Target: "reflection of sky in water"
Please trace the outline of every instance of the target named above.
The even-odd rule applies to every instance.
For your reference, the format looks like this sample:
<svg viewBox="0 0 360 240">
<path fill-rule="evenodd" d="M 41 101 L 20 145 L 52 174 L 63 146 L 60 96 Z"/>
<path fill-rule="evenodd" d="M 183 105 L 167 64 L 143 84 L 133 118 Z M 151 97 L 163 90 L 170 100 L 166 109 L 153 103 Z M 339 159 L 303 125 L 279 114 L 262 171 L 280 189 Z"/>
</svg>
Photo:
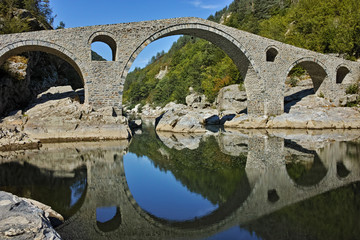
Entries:
<svg viewBox="0 0 360 240">
<path fill-rule="evenodd" d="M 234 227 L 219 233 L 211 237 L 205 239 L 208 240 L 220 240 L 224 239 L 239 240 L 258 240 L 262 238 L 257 237 L 255 233 L 250 233 L 249 231 L 242 229 L 239 227 Z"/>
<path fill-rule="evenodd" d="M 129 153 L 124 156 L 124 165 L 128 186 L 134 198 L 142 209 L 160 218 L 182 221 L 183 220 L 187 220 L 206 215 L 218 208 L 218 205 L 214 205 L 209 201 L 198 194 L 191 192 L 177 180 L 171 172 L 164 172 L 154 166 L 150 160 L 146 157 L 137 157 L 134 153 Z"/>
<path fill-rule="evenodd" d="M 71 192 L 71 196 L 70 207 L 72 207 L 78 202 L 85 190 L 86 184 L 86 179 L 84 180 L 80 180 L 76 182 L 72 185 L 70 187 Z"/>
<path fill-rule="evenodd" d="M 109 221 L 115 217 L 117 211 L 117 207 L 115 206 L 111 206 L 113 207 L 100 207 L 96 208 L 96 220 L 99 222 L 104 223 L 108 221 Z"/>
</svg>

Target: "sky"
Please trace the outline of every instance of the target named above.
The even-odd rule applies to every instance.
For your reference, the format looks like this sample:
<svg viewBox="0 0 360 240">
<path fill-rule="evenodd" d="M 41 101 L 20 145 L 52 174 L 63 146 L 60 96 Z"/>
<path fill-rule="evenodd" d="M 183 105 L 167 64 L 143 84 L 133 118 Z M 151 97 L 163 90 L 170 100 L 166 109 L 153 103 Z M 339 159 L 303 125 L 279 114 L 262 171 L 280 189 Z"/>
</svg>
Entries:
<svg viewBox="0 0 360 240">
<path fill-rule="evenodd" d="M 64 0 L 51 0 L 50 2 L 53 13 L 56 17 L 54 23 L 54 27 L 58 26 L 60 21 L 64 22 L 66 28 L 119 23 L 133 22 L 162 19 L 180 17 L 197 17 L 206 19 L 211 15 L 229 5 L 233 0 L 141 0 Z M 144 67 L 149 61 L 153 55 L 163 50 L 168 51 L 174 41 L 178 38 L 174 36 L 158 40 L 149 45 L 139 54 L 132 67 Z M 101 55 L 108 59 L 110 58 L 110 50 L 105 46 L 100 43 L 93 44 L 93 49 Z"/>
</svg>

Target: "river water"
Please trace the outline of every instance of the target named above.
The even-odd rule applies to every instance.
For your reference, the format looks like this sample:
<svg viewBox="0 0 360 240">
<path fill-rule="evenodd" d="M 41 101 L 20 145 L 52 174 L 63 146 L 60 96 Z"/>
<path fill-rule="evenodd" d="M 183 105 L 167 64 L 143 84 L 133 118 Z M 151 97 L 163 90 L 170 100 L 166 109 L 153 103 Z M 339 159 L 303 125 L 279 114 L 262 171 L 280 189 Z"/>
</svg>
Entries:
<svg viewBox="0 0 360 240">
<path fill-rule="evenodd" d="M 0 160 L 0 189 L 21 196 L 35 199 L 49 205 L 65 217 L 66 221 L 56 229 L 64 239 L 360 239 L 360 133 L 356 131 L 320 131 L 316 132 L 300 131 L 228 131 L 220 130 L 203 134 L 188 134 L 156 133 L 151 126 L 144 126 L 142 132 L 134 136 L 130 142 L 124 141 L 85 143 L 47 144 L 39 150 L 2 153 Z"/>
</svg>

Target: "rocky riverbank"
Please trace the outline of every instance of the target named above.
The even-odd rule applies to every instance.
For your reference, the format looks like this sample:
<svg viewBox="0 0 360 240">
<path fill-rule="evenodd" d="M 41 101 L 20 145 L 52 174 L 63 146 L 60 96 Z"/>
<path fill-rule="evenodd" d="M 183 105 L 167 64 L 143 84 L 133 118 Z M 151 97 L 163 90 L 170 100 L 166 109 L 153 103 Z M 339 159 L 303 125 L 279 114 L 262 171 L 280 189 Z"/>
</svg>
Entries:
<svg viewBox="0 0 360 240">
<path fill-rule="evenodd" d="M 349 94 L 338 99 L 325 99 L 320 95 L 314 94 L 311 79 L 302 80 L 296 87 L 287 86 L 285 93 L 285 100 L 284 113 L 278 116 L 251 116 L 246 113 L 247 100 L 246 97 L 246 92 L 239 89 L 238 85 L 233 85 L 223 88 L 219 93 L 218 97 L 213 105 L 207 102 L 204 95 L 192 93 L 186 98 L 186 105 L 182 104 L 169 103 L 163 108 L 158 108 L 152 109 L 148 104 L 142 107 L 140 115 L 143 118 L 158 116 L 156 129 L 159 131 L 180 132 L 204 132 L 213 125 L 220 125 L 226 128 L 255 129 L 360 129 L 360 109 L 358 104 L 360 100 L 359 94 Z M 139 104 L 135 109 L 128 111 L 133 114 L 140 112 Z"/>
<path fill-rule="evenodd" d="M 13 112 L 8 116 L 2 119 L 0 125 L 0 150 L 11 150 L 31 148 L 38 148 L 42 142 L 86 141 L 128 139 L 131 135 L 131 132 L 128 126 L 128 122 L 126 118 L 122 116 L 116 116 L 112 107 L 100 109 L 96 111 L 90 106 L 85 104 L 81 104 L 83 96 L 82 90 L 78 91 L 74 91 L 70 86 L 65 86 L 61 87 L 54 87 L 43 93 L 38 95 L 36 99 L 26 109 Z"/>
<path fill-rule="evenodd" d="M 28 239 L 47 239 L 52 240 L 61 239 L 60 235 L 54 230 L 50 222 L 50 218 L 55 218 L 61 221 L 65 220 L 60 215 L 51 209 L 51 208 L 33 200 L 18 197 L 9 193 L 0 191 L 0 239 L 11 239 L 15 240 Z"/>
</svg>

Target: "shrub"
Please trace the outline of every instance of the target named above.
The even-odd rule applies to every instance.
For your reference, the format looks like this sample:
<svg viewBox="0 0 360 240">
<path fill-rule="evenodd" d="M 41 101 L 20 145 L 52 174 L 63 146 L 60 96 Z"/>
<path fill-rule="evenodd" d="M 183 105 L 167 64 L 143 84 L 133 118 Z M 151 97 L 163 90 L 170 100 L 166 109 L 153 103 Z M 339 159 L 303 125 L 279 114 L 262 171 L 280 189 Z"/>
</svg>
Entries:
<svg viewBox="0 0 360 240">
<path fill-rule="evenodd" d="M 348 86 L 346 90 L 346 94 L 357 94 L 359 92 L 359 88 L 358 84 L 353 84 L 349 86 Z"/>
<path fill-rule="evenodd" d="M 290 85 L 292 87 L 296 87 L 299 81 L 300 80 L 296 77 L 292 76 L 290 78 L 286 83 Z"/>
</svg>

